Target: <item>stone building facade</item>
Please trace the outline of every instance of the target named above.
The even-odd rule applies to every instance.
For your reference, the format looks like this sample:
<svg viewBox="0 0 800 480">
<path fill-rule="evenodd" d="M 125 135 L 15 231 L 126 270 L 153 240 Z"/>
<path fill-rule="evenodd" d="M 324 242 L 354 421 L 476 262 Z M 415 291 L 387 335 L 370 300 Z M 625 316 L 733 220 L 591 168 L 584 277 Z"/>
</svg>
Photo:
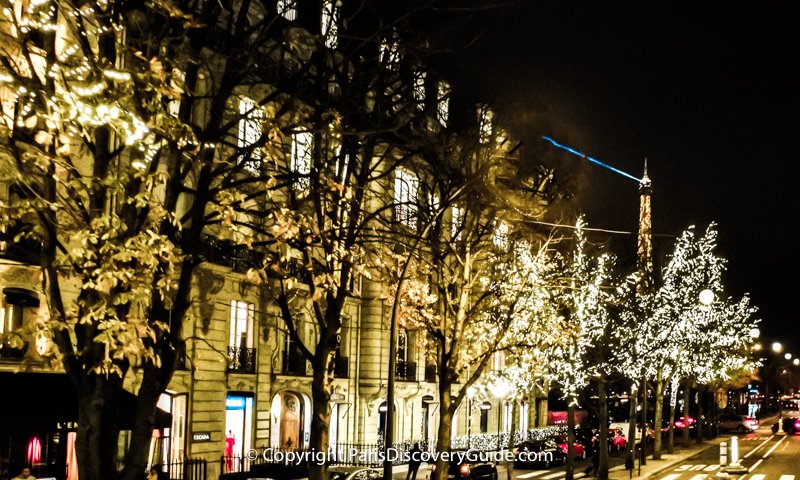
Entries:
<svg viewBox="0 0 800 480">
<path fill-rule="evenodd" d="M 191 319 L 184 328 L 187 344 L 186 355 L 158 406 L 172 418 L 155 433 L 152 461 L 176 461 L 186 458 L 203 458 L 210 461 L 209 478 L 236 465 L 225 466 L 222 456 L 245 457 L 250 450 L 267 447 L 298 448 L 308 447 L 311 424 L 311 370 L 295 344 L 291 341 L 267 287 L 247 280 L 245 261 L 212 251 L 196 271 L 192 293 Z M 389 339 L 390 309 L 384 300 L 385 284 L 362 277 L 355 288 L 360 294 L 347 300 L 344 325 L 335 358 L 330 443 L 365 447 L 380 444 L 386 421 L 387 382 L 390 341 L 397 342 L 395 439 L 399 442 L 425 442 L 432 446 L 438 420 L 438 410 L 435 369 L 428 365 L 415 331 L 400 331 L 396 339 Z M 55 371 L 39 356 L 41 337 L 8 335 L 21 327 L 47 319 L 46 302 L 36 256 L 37 246 L 22 242 L 5 241 L 0 247 L 0 333 L 7 339 L 0 349 L 0 373 Z M 510 405 L 497 399 L 479 397 L 460 406 L 453 423 L 455 436 L 511 430 Z M 0 427 L 2 446 L 9 451 L 26 451 L 33 437 L 48 445 L 58 438 L 59 455 L 70 455 L 67 444 L 74 439 L 74 427 L 67 420 L 26 432 L 24 428 L 7 431 Z M 532 398 L 523 401 L 518 424 L 521 428 L 546 424 L 546 399 Z M 431 74 L 422 90 L 445 93 L 447 101 L 435 106 L 436 116 L 446 119 L 450 93 Z M 1 182 L 0 197 L 5 201 L 14 201 L 12 183 Z M 314 323 L 300 316 L 301 336 L 314 336 Z M 135 375 L 125 380 L 128 391 L 135 393 L 138 387 Z M 287 21 L 309 21 L 302 16 L 295 18 L 278 9 Z M 328 2 L 321 1 L 323 16 Z"/>
</svg>

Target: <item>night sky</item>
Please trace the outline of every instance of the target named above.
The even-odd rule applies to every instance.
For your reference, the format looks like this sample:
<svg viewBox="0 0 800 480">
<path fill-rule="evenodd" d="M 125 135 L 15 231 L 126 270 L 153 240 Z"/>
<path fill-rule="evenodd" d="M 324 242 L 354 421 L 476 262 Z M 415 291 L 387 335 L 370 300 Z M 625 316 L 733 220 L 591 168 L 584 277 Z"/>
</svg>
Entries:
<svg viewBox="0 0 800 480">
<path fill-rule="evenodd" d="M 545 134 L 640 177 L 645 156 L 654 187 L 652 224 L 657 235 L 656 258 L 667 255 L 672 237 L 693 223 L 703 228 L 712 220 L 720 224 L 720 251 L 729 261 L 726 294 L 738 296 L 748 291 L 761 312 L 763 341 L 779 339 L 800 355 L 797 303 L 799 270 L 798 249 L 797 155 L 800 121 L 800 77 L 793 73 L 800 62 L 800 33 L 796 25 L 800 9 L 789 2 L 599 2 L 517 0 L 502 10 L 478 15 L 470 27 L 481 34 L 476 43 L 462 52 L 444 54 L 444 67 L 453 78 L 496 107 L 504 124 L 523 142 L 525 160 L 555 165 L 561 181 L 576 197 L 553 212 L 553 219 L 572 224 L 578 212 L 583 212 L 592 227 L 636 231 L 638 215 L 637 183 L 557 150 L 540 139 Z M 608 241 L 617 254 L 629 261 L 635 254 L 635 235 L 595 236 L 598 241 Z"/>
</svg>

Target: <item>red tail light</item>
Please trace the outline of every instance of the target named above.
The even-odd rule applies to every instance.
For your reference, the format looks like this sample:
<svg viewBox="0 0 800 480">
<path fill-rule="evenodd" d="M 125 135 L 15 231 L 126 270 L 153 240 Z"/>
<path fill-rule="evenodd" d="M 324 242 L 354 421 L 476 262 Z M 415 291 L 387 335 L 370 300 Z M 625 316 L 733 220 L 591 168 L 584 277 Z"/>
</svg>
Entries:
<svg viewBox="0 0 800 480">
<path fill-rule="evenodd" d="M 460 471 L 461 475 L 465 477 L 470 475 L 470 465 L 468 464 L 463 464 L 462 466 L 461 464 Z"/>
<path fill-rule="evenodd" d="M 800 419 L 796 421 L 795 420 L 794 427 L 796 430 L 800 430 Z"/>
</svg>

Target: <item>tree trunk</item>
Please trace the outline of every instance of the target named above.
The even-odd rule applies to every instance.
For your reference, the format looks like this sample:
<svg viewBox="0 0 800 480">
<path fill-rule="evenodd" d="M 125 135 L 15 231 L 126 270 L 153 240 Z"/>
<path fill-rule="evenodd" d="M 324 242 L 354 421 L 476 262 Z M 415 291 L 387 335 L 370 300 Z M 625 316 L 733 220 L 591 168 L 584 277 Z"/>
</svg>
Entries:
<svg viewBox="0 0 800 480">
<path fill-rule="evenodd" d="M 517 418 L 518 412 L 518 402 L 514 400 L 511 401 L 512 409 L 512 420 L 507 447 L 509 452 L 512 452 L 515 446 L 515 432 L 518 430 L 519 426 Z M 505 462 L 507 473 L 507 480 L 514 480 L 513 470 L 514 462 L 509 460 Z"/>
<path fill-rule="evenodd" d="M 704 394 L 702 387 L 698 384 L 697 399 L 697 416 L 696 421 L 697 439 L 697 443 L 702 443 L 704 439 L 703 424 L 703 406 Z"/>
<path fill-rule="evenodd" d="M 574 453 L 575 434 L 574 403 L 574 399 L 570 399 L 570 403 L 567 411 L 568 417 L 567 421 L 568 429 L 567 440 L 568 444 L 566 474 L 565 480 L 573 480 L 574 474 Z"/>
<path fill-rule="evenodd" d="M 599 451 L 599 461 L 597 474 L 600 480 L 608 480 L 608 406 L 606 386 L 606 382 L 605 378 L 601 376 L 598 381 L 599 411 L 600 433 L 600 437 L 596 447 Z"/>
<path fill-rule="evenodd" d="M 668 429 L 668 437 L 667 452 L 671 455 L 674 451 L 674 423 L 675 411 L 676 407 L 675 402 L 671 402 L 670 405 L 669 426 Z"/>
<path fill-rule="evenodd" d="M 664 387 L 663 372 L 663 366 L 660 366 L 657 371 L 657 376 L 656 389 L 654 397 L 655 406 L 654 419 L 654 444 L 653 459 L 657 460 L 661 458 L 662 442 L 662 436 L 661 427 L 663 416 L 663 391 Z"/>
<path fill-rule="evenodd" d="M 81 480 L 109 480 L 118 478 L 117 470 L 118 438 L 120 429 L 119 422 L 119 395 L 122 390 L 121 379 L 113 374 L 107 378 L 90 373 L 80 380 L 81 384 L 78 388 L 78 426 L 75 446 Z"/>
<path fill-rule="evenodd" d="M 440 405 L 440 412 L 436 448 L 437 453 L 448 452 L 451 450 L 451 442 L 453 413 L 450 408 L 451 402 L 450 384 L 440 375 L 439 393 Z M 449 463 L 440 455 L 436 458 L 435 469 L 431 477 L 432 480 L 446 480 L 448 476 Z"/>
<path fill-rule="evenodd" d="M 627 434 L 628 445 L 627 443 L 626 469 L 633 469 L 634 463 L 634 459 L 636 448 L 636 411 L 638 395 L 632 391 L 628 399 L 630 399 L 629 426 Z M 631 387 L 632 390 L 635 388 L 635 381 Z"/>
<path fill-rule="evenodd" d="M 310 440 L 309 447 L 312 452 L 328 452 L 329 445 L 330 419 L 331 414 L 330 401 L 331 396 L 328 363 L 330 359 L 330 350 L 320 342 L 319 349 L 315 354 L 313 365 L 312 388 L 312 415 L 310 431 Z M 328 480 L 328 465 L 323 463 L 312 461 L 309 464 L 309 480 Z M 387 405 L 387 418 L 394 413 L 391 405 Z"/>
<path fill-rule="evenodd" d="M 640 465 L 646 465 L 646 447 L 648 439 L 647 425 L 648 403 L 648 395 L 647 390 L 648 388 L 646 376 L 644 373 L 641 380 L 642 408 L 642 423 L 641 427 L 642 433 L 640 460 Z"/>
<path fill-rule="evenodd" d="M 683 447 L 688 448 L 690 439 L 689 432 L 689 409 L 690 393 L 691 381 L 687 378 L 684 389 L 683 415 L 684 427 L 682 433 L 682 441 Z"/>
</svg>

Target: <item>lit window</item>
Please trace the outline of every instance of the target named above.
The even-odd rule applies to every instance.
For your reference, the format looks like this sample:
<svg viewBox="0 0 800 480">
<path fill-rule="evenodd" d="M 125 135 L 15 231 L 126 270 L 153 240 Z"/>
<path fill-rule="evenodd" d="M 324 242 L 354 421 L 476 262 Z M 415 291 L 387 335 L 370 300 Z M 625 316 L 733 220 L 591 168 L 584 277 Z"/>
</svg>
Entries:
<svg viewBox="0 0 800 480">
<path fill-rule="evenodd" d="M 454 206 L 451 211 L 451 237 L 455 240 L 461 240 L 461 230 L 463 229 L 463 225 L 464 209 L 456 206 Z"/>
<path fill-rule="evenodd" d="M 262 134 L 262 125 L 264 118 L 264 112 L 254 101 L 248 98 L 242 98 L 239 102 L 239 113 L 241 116 L 238 127 L 238 135 L 237 140 L 244 169 L 250 173 L 255 174 L 260 173 L 261 161 L 261 153 L 258 148 L 252 148 L 260 141 Z"/>
<path fill-rule="evenodd" d="M 478 110 L 479 134 L 479 141 L 484 144 L 490 142 L 493 132 L 493 125 L 494 115 L 491 109 L 487 105 L 482 105 Z"/>
<path fill-rule="evenodd" d="M 0 357 L 20 357 L 24 352 L 25 340 L 16 333 L 25 325 L 34 321 L 40 304 L 38 296 L 35 292 L 15 287 L 8 287 L 3 289 L 4 297 L 3 307 L 0 311 Z"/>
<path fill-rule="evenodd" d="M 254 305 L 246 302 L 235 300 L 231 302 L 229 347 L 241 349 L 253 348 Z"/>
<path fill-rule="evenodd" d="M 308 175 L 311 173 L 312 157 L 313 136 L 311 132 L 305 131 L 292 134 L 291 157 L 291 162 L 290 167 L 292 172 L 298 175 L 298 178 L 294 184 L 296 190 L 301 191 L 307 191 L 310 186 L 310 179 Z"/>
<path fill-rule="evenodd" d="M 492 370 L 499 371 L 504 370 L 506 366 L 505 359 L 505 351 L 498 351 L 493 354 L 492 361 Z"/>
<path fill-rule="evenodd" d="M 292 21 L 296 19 L 297 15 L 296 4 L 296 0 L 277 0 L 276 6 L 277 12 L 287 20 Z"/>
<path fill-rule="evenodd" d="M 422 71 L 418 71 L 414 73 L 413 84 L 413 96 L 417 104 L 420 108 L 424 107 L 425 98 L 426 76 L 426 72 Z"/>
<path fill-rule="evenodd" d="M 449 99 L 451 88 L 448 82 L 442 81 L 438 83 L 437 94 L 437 120 L 444 126 L 446 126 L 449 118 Z"/>
<path fill-rule="evenodd" d="M 338 33 L 339 9 L 336 4 L 336 0 L 324 0 L 323 2 L 321 16 L 321 29 L 324 39 L 325 45 L 329 48 L 336 48 L 338 44 Z"/>
<path fill-rule="evenodd" d="M 496 247 L 503 249 L 507 248 L 508 245 L 509 227 L 506 223 L 501 221 L 497 225 L 493 238 L 493 242 Z"/>
<path fill-rule="evenodd" d="M 400 62 L 400 55 L 396 35 L 391 39 L 383 41 L 380 46 L 380 61 L 391 68 L 394 68 L 398 66 Z"/>
<path fill-rule="evenodd" d="M 416 229 L 417 225 L 417 203 L 419 187 L 419 180 L 414 176 L 401 168 L 396 171 L 394 194 L 396 221 L 412 229 Z"/>
</svg>

